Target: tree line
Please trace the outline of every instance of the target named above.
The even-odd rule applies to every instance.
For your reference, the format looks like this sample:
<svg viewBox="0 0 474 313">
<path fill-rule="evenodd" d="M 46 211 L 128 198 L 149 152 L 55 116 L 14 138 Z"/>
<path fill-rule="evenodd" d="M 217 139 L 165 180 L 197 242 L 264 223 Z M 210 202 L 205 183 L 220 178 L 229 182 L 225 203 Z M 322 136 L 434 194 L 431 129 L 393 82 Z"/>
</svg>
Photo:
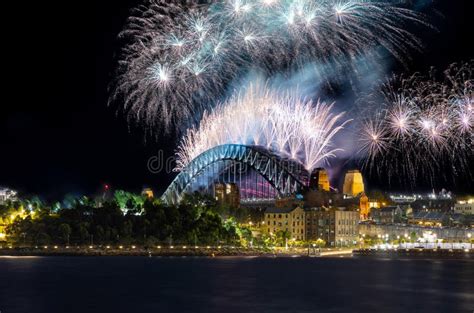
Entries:
<svg viewBox="0 0 474 313">
<path fill-rule="evenodd" d="M 6 205 L 0 206 L 0 217 L 9 221 L 5 228 L 7 237 L 11 242 L 21 245 L 29 246 L 52 244 L 80 245 L 133 244 L 150 246 L 162 243 L 171 245 L 181 243 L 198 245 L 207 244 L 237 244 L 251 240 L 251 233 L 249 229 L 243 228 L 232 218 L 224 219 L 220 208 L 213 199 L 199 194 L 186 195 L 179 205 L 168 205 L 157 199 L 151 199 L 118 190 L 110 200 L 93 201 L 85 197 L 75 199 L 69 202 L 67 206 L 58 204 L 50 206 L 17 202 Z M 15 216 L 14 212 L 24 212 Z M 14 220 L 9 220 L 10 215 Z"/>
</svg>

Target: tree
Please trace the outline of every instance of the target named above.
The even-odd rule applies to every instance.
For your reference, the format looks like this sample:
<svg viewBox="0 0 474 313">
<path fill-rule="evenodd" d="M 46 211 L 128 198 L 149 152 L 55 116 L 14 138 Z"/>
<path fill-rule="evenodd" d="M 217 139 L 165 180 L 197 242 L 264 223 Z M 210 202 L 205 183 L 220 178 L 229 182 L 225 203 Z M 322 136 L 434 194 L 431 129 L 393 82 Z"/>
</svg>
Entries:
<svg viewBox="0 0 474 313">
<path fill-rule="evenodd" d="M 291 237 L 291 236 L 290 232 L 285 230 L 286 231 L 281 230 L 276 233 L 276 244 L 280 246 L 284 246 Z"/>
<path fill-rule="evenodd" d="M 412 232 L 410 235 L 410 239 L 412 243 L 416 242 L 417 236 L 416 232 Z"/>
<path fill-rule="evenodd" d="M 61 236 L 65 243 L 69 245 L 69 239 L 72 231 L 70 225 L 66 223 L 63 223 L 59 225 L 58 229 L 61 235 Z"/>
<path fill-rule="evenodd" d="M 90 237 L 88 228 L 88 224 L 86 223 L 82 223 L 80 224 L 79 225 L 79 235 L 81 243 L 87 243 Z"/>
</svg>

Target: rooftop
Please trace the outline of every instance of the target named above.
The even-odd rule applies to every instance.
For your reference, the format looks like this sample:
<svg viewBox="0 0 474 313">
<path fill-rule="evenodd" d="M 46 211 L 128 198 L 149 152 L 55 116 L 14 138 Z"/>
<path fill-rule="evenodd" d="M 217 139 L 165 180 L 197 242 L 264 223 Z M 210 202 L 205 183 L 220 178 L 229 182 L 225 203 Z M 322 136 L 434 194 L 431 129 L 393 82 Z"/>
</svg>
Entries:
<svg viewBox="0 0 474 313">
<path fill-rule="evenodd" d="M 292 211 L 296 209 L 297 208 L 282 208 L 270 207 L 265 210 L 265 213 L 283 214 L 292 212 Z"/>
</svg>

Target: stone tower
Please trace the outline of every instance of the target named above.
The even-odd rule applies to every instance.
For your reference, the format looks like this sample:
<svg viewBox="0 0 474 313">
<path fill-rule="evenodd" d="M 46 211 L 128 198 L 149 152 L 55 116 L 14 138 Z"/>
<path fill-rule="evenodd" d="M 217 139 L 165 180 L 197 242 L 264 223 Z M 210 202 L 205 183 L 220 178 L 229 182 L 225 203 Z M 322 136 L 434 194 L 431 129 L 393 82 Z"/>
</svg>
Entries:
<svg viewBox="0 0 474 313">
<path fill-rule="evenodd" d="M 364 192 L 364 184 L 363 180 L 362 175 L 358 170 L 349 170 L 346 174 L 344 180 L 343 189 L 343 193 L 347 195 L 354 196 L 356 196 Z"/>
<path fill-rule="evenodd" d="M 327 171 L 323 168 L 317 168 L 311 173 L 310 180 L 310 188 L 314 190 L 326 191 L 330 191 L 330 188 L 329 179 Z"/>
</svg>

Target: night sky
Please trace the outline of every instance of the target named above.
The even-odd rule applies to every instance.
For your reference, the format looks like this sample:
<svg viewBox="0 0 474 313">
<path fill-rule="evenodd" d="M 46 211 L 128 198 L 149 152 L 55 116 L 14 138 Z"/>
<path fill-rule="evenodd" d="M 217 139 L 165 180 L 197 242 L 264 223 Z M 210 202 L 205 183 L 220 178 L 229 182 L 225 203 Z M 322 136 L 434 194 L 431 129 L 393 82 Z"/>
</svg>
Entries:
<svg viewBox="0 0 474 313">
<path fill-rule="evenodd" d="M 88 4 L 67 1 L 58 6 L 43 3 L 32 5 L 22 2 L 11 8 L 5 9 L 5 14 L 15 20 L 3 30 L 16 29 L 15 33 L 4 38 L 2 46 L 12 54 L 12 58 L 4 59 L 4 66 L 10 73 L 2 78 L 8 80 L 0 109 L 0 186 L 7 186 L 18 190 L 27 195 L 38 194 L 47 198 L 61 197 L 66 193 L 87 194 L 96 192 L 105 182 L 117 188 L 124 188 L 138 191 L 146 185 L 158 191 L 164 191 L 174 174 L 152 174 L 147 169 L 147 160 L 163 148 L 165 156 L 172 155 L 176 140 L 172 137 L 147 138 L 142 128 L 130 126 L 122 115 L 118 115 L 116 108 L 107 106 L 108 93 L 107 89 L 113 77 L 119 45 L 117 35 L 122 28 L 130 10 L 142 1 L 121 1 L 103 0 Z M 472 10 L 467 7 L 471 0 L 445 0 L 434 2 L 434 7 L 444 16 L 434 20 L 439 31 L 417 33 L 423 40 L 426 46 L 422 53 L 412 53 L 413 60 L 408 65 L 410 73 L 417 70 L 426 72 L 431 65 L 442 69 L 452 62 L 472 59 L 472 19 L 469 15 Z M 467 179 L 460 179 L 456 186 L 446 183 L 446 187 L 466 192 L 472 182 Z M 384 188 L 383 182 L 369 181 L 369 185 Z M 430 190 L 430 185 L 420 185 L 419 190 Z"/>
</svg>

